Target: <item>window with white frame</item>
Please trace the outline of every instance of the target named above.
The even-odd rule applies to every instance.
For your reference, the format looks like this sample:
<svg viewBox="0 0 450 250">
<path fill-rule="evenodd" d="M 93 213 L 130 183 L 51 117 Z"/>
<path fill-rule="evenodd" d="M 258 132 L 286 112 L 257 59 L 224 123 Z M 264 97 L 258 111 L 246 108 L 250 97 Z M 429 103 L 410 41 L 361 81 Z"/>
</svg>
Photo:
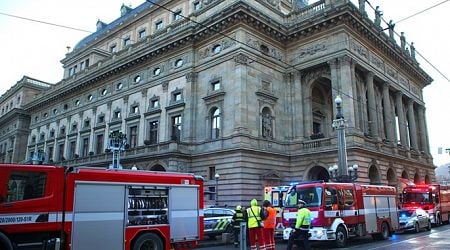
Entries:
<svg viewBox="0 0 450 250">
<path fill-rule="evenodd" d="M 178 10 L 174 12 L 173 15 L 173 20 L 176 21 L 181 20 L 182 18 L 182 10 Z"/>
<path fill-rule="evenodd" d="M 156 30 L 159 30 L 163 28 L 163 22 L 164 21 L 160 20 L 156 22 L 155 25 Z"/>
<path fill-rule="evenodd" d="M 138 32 L 139 39 L 142 39 L 146 37 L 147 35 L 146 29 L 143 29 Z"/>
<path fill-rule="evenodd" d="M 219 108 L 213 108 L 211 111 L 211 137 L 212 139 L 216 139 L 219 138 L 220 134 L 221 120 L 221 113 Z"/>
</svg>

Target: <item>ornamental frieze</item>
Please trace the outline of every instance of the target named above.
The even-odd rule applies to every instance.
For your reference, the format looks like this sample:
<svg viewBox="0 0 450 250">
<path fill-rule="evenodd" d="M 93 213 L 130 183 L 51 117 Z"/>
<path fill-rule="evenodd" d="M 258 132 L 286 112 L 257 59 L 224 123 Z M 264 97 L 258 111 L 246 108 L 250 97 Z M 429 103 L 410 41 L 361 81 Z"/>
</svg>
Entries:
<svg viewBox="0 0 450 250">
<path fill-rule="evenodd" d="M 386 65 L 385 68 L 386 68 L 385 71 L 386 69 L 386 74 L 395 80 L 397 80 L 398 76 L 397 77 L 397 72 L 391 67 L 388 65 Z"/>
<path fill-rule="evenodd" d="M 267 43 L 262 42 L 257 38 L 249 33 L 246 33 L 245 44 L 250 47 L 256 50 L 260 51 L 265 54 L 267 54 L 273 58 L 278 59 L 276 60 L 284 61 L 284 57 L 282 52 L 276 48 L 274 47 L 269 47 Z"/>
<path fill-rule="evenodd" d="M 229 37 L 225 38 L 221 40 L 211 44 L 206 47 L 206 48 L 199 50 L 198 55 L 198 56 L 200 59 L 204 59 L 210 56 L 215 55 L 219 53 L 223 50 L 234 46 L 236 45 L 236 38 L 235 34 L 234 34 Z M 213 52 L 213 51 L 216 46 L 220 46 L 220 50 L 216 51 L 218 52 Z"/>
<path fill-rule="evenodd" d="M 351 50 L 355 52 L 356 52 L 357 55 L 359 55 L 364 58 L 368 60 L 369 58 L 369 54 L 368 49 L 363 46 L 354 40 L 352 40 L 351 43 Z"/>
<path fill-rule="evenodd" d="M 306 46 L 304 46 L 294 52 L 294 55 L 290 62 L 296 64 L 301 62 L 301 60 L 315 56 L 317 56 L 322 52 L 327 50 L 327 44 L 328 44 L 326 39 L 314 43 Z"/>
<path fill-rule="evenodd" d="M 371 54 L 371 58 L 370 63 L 376 67 L 382 70 L 383 70 L 383 66 L 384 64 L 382 60 L 375 55 L 373 54 Z"/>
</svg>

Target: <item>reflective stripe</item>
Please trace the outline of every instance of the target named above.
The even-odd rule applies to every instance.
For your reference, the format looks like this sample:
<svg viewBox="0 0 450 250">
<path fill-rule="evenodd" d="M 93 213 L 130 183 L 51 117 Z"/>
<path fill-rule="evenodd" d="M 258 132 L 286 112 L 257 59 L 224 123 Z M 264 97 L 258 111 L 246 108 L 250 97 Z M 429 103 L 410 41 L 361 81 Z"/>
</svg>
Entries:
<svg viewBox="0 0 450 250">
<path fill-rule="evenodd" d="M 76 213 L 74 216 L 74 221 L 79 222 L 84 221 L 108 221 L 119 220 L 123 220 L 124 216 L 124 212 L 115 212 L 107 213 L 103 212 L 101 213 Z"/>
</svg>

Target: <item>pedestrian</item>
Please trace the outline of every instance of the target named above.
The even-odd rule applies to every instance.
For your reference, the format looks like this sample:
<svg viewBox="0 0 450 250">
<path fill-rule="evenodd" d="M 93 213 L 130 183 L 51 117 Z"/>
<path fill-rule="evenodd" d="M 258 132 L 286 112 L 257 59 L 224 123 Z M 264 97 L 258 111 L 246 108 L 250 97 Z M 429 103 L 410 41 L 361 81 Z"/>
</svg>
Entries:
<svg viewBox="0 0 450 250">
<path fill-rule="evenodd" d="M 240 234 L 240 225 L 244 220 L 244 216 L 242 210 L 242 208 L 239 204 L 236 208 L 235 213 L 232 218 L 232 223 L 234 235 L 234 246 L 237 248 L 239 246 Z"/>
<path fill-rule="evenodd" d="M 276 220 L 277 212 L 272 206 L 270 202 L 271 201 L 266 200 L 262 203 L 266 213 L 266 217 L 264 221 L 264 227 L 263 232 L 264 230 L 264 235 L 266 250 L 275 250 L 275 242 L 274 233 L 276 225 Z"/>
<path fill-rule="evenodd" d="M 263 233 L 263 225 L 262 221 L 265 219 L 263 210 L 258 204 L 256 199 L 252 199 L 250 204 L 252 205 L 246 210 L 246 212 L 244 215 L 247 223 L 249 235 L 250 246 L 250 250 L 256 250 L 258 244 L 260 250 L 266 250 L 264 238 Z"/>
<path fill-rule="evenodd" d="M 307 250 L 311 250 L 309 243 L 309 231 L 311 220 L 311 214 L 310 210 L 306 207 L 306 202 L 302 200 L 298 200 L 298 209 L 295 227 L 289 238 L 288 243 L 287 250 L 291 250 L 293 246 L 294 242 L 297 238 L 301 240 L 302 241 L 303 249 Z"/>
</svg>

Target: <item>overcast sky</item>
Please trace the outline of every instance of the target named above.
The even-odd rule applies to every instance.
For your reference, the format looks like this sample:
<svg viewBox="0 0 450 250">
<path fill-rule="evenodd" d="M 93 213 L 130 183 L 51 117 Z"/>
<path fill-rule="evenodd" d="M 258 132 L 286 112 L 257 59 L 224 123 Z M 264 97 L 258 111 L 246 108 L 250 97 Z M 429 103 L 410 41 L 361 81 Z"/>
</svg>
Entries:
<svg viewBox="0 0 450 250">
<path fill-rule="evenodd" d="M 75 1 L 61 0 L 2 0 L 0 4 L 0 33 L 3 37 L 0 41 L 0 95 L 4 93 L 25 75 L 47 82 L 55 83 L 61 80 L 63 75 L 61 60 L 67 52 L 67 46 L 72 47 L 89 33 L 72 29 L 59 27 L 8 16 L 12 15 L 56 24 L 93 32 L 98 19 L 106 23 L 110 23 L 120 16 L 120 8 L 123 3 L 134 8 L 141 4 L 145 0 L 79 0 Z M 450 133 L 447 127 L 450 123 L 450 82 L 446 79 L 450 78 L 450 50 L 448 45 L 450 41 L 450 26 L 449 22 L 450 8 L 450 0 L 369 0 L 371 6 L 379 6 L 383 13 L 383 19 L 387 22 L 392 19 L 396 23 L 395 28 L 396 33 L 405 32 L 407 43 L 414 42 L 418 55 L 417 59 L 424 70 L 434 79 L 433 83 L 425 88 L 423 92 L 427 110 L 427 121 L 431 150 L 434 158 L 434 162 L 437 166 L 450 162 L 450 155 L 445 153 L 445 149 L 450 147 Z M 366 3 L 366 9 L 372 19 L 374 10 Z M 438 154 L 438 146 L 443 148 L 443 154 Z M 435 5 L 439 5 L 433 8 L 425 10 Z M 356 5 L 358 0 L 352 0 Z"/>
</svg>

